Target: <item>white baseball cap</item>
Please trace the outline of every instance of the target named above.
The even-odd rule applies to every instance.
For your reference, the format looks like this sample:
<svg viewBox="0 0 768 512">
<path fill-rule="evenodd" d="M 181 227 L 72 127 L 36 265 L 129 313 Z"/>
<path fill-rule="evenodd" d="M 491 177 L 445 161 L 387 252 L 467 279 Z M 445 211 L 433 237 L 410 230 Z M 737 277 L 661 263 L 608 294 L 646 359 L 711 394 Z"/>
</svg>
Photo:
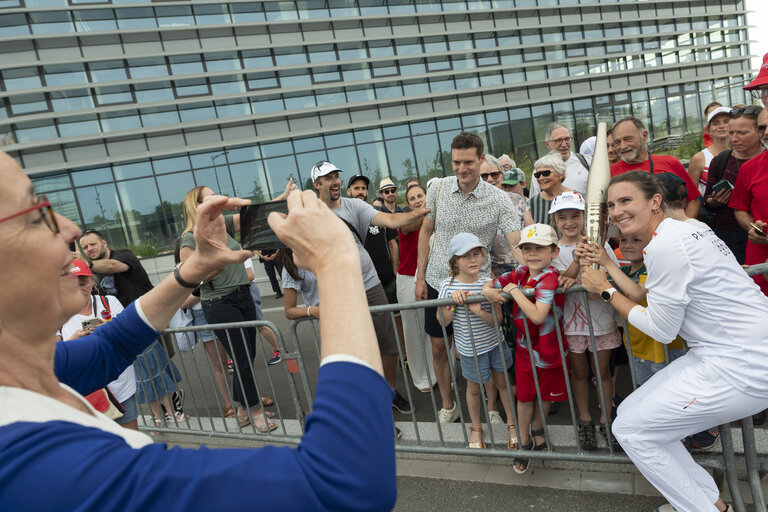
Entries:
<svg viewBox="0 0 768 512">
<path fill-rule="evenodd" d="M 312 167 L 311 172 L 311 178 L 314 183 L 319 177 L 324 176 L 332 172 L 344 172 L 329 161 L 320 161 Z"/>
<path fill-rule="evenodd" d="M 720 106 L 722 107 L 718 107 L 710 112 L 707 118 L 707 125 L 709 125 L 712 120 L 715 116 L 723 114 L 730 115 L 731 108 L 730 107 L 726 107 Z"/>
<path fill-rule="evenodd" d="M 524 244 L 530 243 L 544 246 L 557 245 L 558 241 L 558 237 L 555 231 L 551 226 L 544 224 L 533 224 L 524 228 L 521 232 L 521 237 L 520 242 L 516 245 L 519 247 Z"/>
<path fill-rule="evenodd" d="M 548 213 L 552 214 L 558 211 L 568 209 L 575 209 L 583 211 L 585 210 L 585 201 L 582 195 L 575 191 L 566 191 L 555 197 L 549 210 Z"/>
</svg>

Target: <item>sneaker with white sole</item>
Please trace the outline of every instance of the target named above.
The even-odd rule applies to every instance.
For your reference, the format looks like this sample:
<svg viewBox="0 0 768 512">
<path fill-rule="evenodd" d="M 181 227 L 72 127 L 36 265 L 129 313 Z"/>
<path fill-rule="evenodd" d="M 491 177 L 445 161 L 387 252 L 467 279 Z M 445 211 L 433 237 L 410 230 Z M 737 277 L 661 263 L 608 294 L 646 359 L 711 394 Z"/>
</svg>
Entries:
<svg viewBox="0 0 768 512">
<path fill-rule="evenodd" d="M 280 350 L 273 350 L 273 355 L 268 361 L 268 365 L 273 365 L 278 363 L 282 361 L 281 356 Z"/>
<path fill-rule="evenodd" d="M 490 423 L 493 424 L 505 424 L 505 423 L 502 419 L 500 414 L 498 411 L 492 410 L 493 411 L 489 411 Z"/>
<path fill-rule="evenodd" d="M 439 422 L 445 424 L 455 422 L 459 417 L 459 412 L 458 407 L 455 401 L 452 409 L 441 408 L 438 414 Z"/>
</svg>

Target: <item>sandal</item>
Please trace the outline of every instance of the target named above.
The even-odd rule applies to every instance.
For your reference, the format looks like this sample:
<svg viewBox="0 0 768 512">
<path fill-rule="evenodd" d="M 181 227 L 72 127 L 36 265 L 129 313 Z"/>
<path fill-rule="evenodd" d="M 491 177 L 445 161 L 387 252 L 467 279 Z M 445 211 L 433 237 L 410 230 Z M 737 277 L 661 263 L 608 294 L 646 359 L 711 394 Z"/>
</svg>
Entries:
<svg viewBox="0 0 768 512">
<path fill-rule="evenodd" d="M 518 448 L 517 435 L 515 426 L 513 425 L 508 425 L 509 435 L 509 440 L 507 446 L 509 450 L 515 450 Z"/>
<path fill-rule="evenodd" d="M 223 418 L 235 418 L 235 413 L 234 409 L 232 405 L 230 405 L 224 410 L 223 414 Z"/>
<path fill-rule="evenodd" d="M 187 421 L 189 418 L 185 413 L 181 411 L 178 411 L 174 413 L 173 418 L 170 413 L 166 413 L 165 416 L 165 420 L 168 422 L 173 422 L 174 420 L 179 423 Z"/>
<path fill-rule="evenodd" d="M 533 451 L 539 451 L 546 450 L 547 446 L 546 435 L 544 428 L 536 430 L 531 430 L 530 434 L 531 436 L 531 441 L 533 444 L 535 437 L 544 437 L 545 439 L 544 443 L 533 445 Z"/>
<path fill-rule="evenodd" d="M 469 448 L 476 449 L 485 449 L 486 445 L 482 439 L 478 442 L 470 442 L 469 444 Z M 470 426 L 469 429 L 472 432 L 480 432 L 482 435 L 483 429 L 484 428 L 480 427 L 474 427 Z"/>
<path fill-rule="evenodd" d="M 162 428 L 164 425 L 164 421 L 161 419 L 154 419 L 155 427 L 158 428 Z M 159 432 L 155 431 L 151 431 L 148 433 L 152 436 L 155 436 L 159 434 Z"/>
<path fill-rule="evenodd" d="M 578 440 L 582 449 L 586 451 L 593 451 L 597 449 L 596 433 L 595 426 L 591 421 L 579 421 L 578 426 Z"/>
<path fill-rule="evenodd" d="M 528 470 L 530 462 L 530 459 L 526 459 L 518 457 L 513 458 L 513 469 L 516 473 L 521 475 L 526 473 Z M 533 449 L 534 445 L 534 442 L 532 438 L 528 443 L 522 446 L 522 450 L 529 451 Z M 521 468 L 517 467 L 521 465 Z"/>
<path fill-rule="evenodd" d="M 239 426 L 244 427 L 250 424 L 251 420 L 247 413 L 237 417 Z M 275 413 L 268 411 L 263 411 L 263 413 L 267 418 L 271 418 L 275 416 Z M 254 418 L 261 416 L 261 414 L 253 414 Z M 266 430 L 262 431 L 266 433 Z M 276 424 L 275 427 L 276 429 Z"/>
<path fill-rule="evenodd" d="M 269 407 L 274 406 L 275 402 L 271 397 L 267 396 L 262 396 L 261 398 L 261 402 L 264 407 Z"/>
</svg>

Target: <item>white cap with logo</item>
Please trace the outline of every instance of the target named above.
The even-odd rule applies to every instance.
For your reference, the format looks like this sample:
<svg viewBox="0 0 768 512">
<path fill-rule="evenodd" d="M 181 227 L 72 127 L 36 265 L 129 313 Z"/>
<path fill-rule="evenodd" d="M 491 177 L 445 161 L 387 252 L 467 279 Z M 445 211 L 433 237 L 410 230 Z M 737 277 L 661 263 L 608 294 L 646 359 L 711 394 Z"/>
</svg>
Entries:
<svg viewBox="0 0 768 512">
<path fill-rule="evenodd" d="M 343 172 L 343 171 L 330 162 L 325 161 L 321 161 L 314 165 L 311 170 L 311 178 L 314 183 L 319 177 L 324 176 L 332 172 Z"/>
<path fill-rule="evenodd" d="M 519 247 L 524 244 L 530 243 L 544 246 L 557 245 L 558 241 L 558 237 L 556 232 L 551 226 L 544 224 L 533 224 L 524 228 L 521 232 L 521 239 L 517 246 Z"/>
</svg>

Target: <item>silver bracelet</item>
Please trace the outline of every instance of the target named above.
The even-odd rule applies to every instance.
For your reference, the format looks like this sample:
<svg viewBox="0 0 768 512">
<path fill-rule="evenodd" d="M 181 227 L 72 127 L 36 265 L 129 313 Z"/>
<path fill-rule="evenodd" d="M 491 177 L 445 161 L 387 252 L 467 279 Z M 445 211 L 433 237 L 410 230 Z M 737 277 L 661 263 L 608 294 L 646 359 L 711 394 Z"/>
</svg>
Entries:
<svg viewBox="0 0 768 512">
<path fill-rule="evenodd" d="M 311 305 L 307 307 L 307 317 L 311 317 L 312 316 L 310 312 L 311 306 Z"/>
</svg>

